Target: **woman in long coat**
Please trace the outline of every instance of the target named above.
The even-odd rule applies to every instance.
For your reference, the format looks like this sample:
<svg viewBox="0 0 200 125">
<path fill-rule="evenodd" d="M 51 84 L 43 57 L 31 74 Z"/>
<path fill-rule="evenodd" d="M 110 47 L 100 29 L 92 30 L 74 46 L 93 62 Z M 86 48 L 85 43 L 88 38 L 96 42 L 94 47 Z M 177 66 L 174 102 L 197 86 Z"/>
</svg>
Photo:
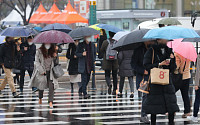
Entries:
<svg viewBox="0 0 200 125">
<path fill-rule="evenodd" d="M 57 56 L 55 49 L 55 45 L 53 44 L 42 44 L 42 46 L 37 50 L 35 58 L 35 61 L 33 74 L 30 81 L 29 86 L 30 87 L 37 87 L 39 90 L 39 104 L 42 104 L 42 101 L 44 89 L 50 88 L 49 89 L 49 97 L 48 95 L 49 107 L 52 108 L 53 108 L 54 90 L 55 88 L 56 90 L 59 86 L 58 85 L 58 80 L 54 77 L 53 73 L 53 69 L 56 61 L 55 60 Z"/>
<path fill-rule="evenodd" d="M 174 125 L 174 114 L 179 111 L 179 108 L 177 104 L 177 101 L 175 93 L 175 89 L 172 83 L 171 77 L 169 80 L 170 81 L 169 85 L 163 85 L 151 84 L 151 80 L 149 84 L 150 86 L 150 91 L 147 97 L 144 101 L 143 110 L 144 108 L 145 113 L 150 114 L 151 114 L 151 124 L 154 125 L 156 124 L 156 114 L 163 114 L 168 113 L 169 123 L 170 125 Z M 158 44 L 157 45 L 153 45 L 146 53 L 144 57 L 144 66 L 146 70 L 150 73 L 150 70 L 157 67 L 161 67 L 165 69 L 169 69 L 171 74 L 172 73 L 175 71 L 176 67 L 175 58 L 173 52 L 172 54 L 172 49 L 168 48 L 166 44 L 167 44 L 168 41 L 166 40 L 161 39 L 157 40 Z M 154 53 L 154 59 L 152 64 L 152 57 Z M 170 60 L 170 61 L 168 60 L 169 58 Z"/>
<path fill-rule="evenodd" d="M 124 85 L 125 79 L 125 77 L 128 77 L 130 89 L 131 93 L 130 98 L 133 98 L 134 96 L 134 88 L 133 77 L 134 75 L 133 70 L 131 65 L 131 61 L 133 53 L 133 50 L 129 50 L 125 51 L 120 51 L 118 54 L 119 71 L 120 80 L 119 91 L 120 93 L 117 95 L 120 97 L 122 97 L 122 93 Z"/>
<path fill-rule="evenodd" d="M 75 43 L 71 43 L 69 44 L 69 48 L 68 48 L 66 56 L 70 61 L 69 60 L 68 72 L 70 76 L 71 88 L 72 93 L 73 91 L 73 86 L 74 82 L 78 82 L 79 86 L 81 86 L 81 75 L 79 75 L 78 70 L 78 59 L 76 55 L 76 49 L 79 43 L 79 40 L 75 40 Z M 79 95 L 82 95 L 82 93 L 80 89 L 79 91 Z"/>
</svg>

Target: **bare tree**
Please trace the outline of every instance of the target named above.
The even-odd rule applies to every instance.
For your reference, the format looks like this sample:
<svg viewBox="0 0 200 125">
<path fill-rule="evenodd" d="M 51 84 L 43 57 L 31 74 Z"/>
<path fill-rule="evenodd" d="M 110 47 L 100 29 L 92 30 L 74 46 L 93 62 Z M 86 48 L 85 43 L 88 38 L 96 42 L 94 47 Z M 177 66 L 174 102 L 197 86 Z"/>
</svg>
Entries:
<svg viewBox="0 0 200 125">
<path fill-rule="evenodd" d="M 0 0 L 1 4 L 0 2 L 1 5 L 5 5 L 15 10 L 19 13 L 23 20 L 24 25 L 30 24 L 29 23 L 29 22 L 33 13 L 35 9 L 39 4 L 42 0 Z M 27 21 L 27 16 L 26 11 L 28 3 L 29 4 L 31 8 L 30 17 L 29 15 L 28 19 Z M 18 7 L 22 10 L 21 12 L 16 8 L 15 7 L 16 4 L 20 6 Z"/>
</svg>

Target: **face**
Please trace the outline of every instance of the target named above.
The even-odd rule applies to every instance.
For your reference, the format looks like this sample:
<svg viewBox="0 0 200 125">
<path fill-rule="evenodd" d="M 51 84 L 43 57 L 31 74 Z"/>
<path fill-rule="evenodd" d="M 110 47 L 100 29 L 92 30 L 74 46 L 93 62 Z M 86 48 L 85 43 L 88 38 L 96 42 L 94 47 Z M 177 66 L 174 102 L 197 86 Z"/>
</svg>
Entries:
<svg viewBox="0 0 200 125">
<path fill-rule="evenodd" d="M 159 39 L 157 40 L 158 44 L 168 45 L 167 44 L 168 40 L 163 39 Z"/>
<path fill-rule="evenodd" d="M 78 45 L 79 44 L 79 40 L 75 40 L 75 45 Z"/>
<path fill-rule="evenodd" d="M 32 42 L 32 39 L 29 39 L 26 41 L 31 42 Z"/>
<path fill-rule="evenodd" d="M 46 49 L 50 49 L 51 48 L 51 44 L 49 44 L 45 43 L 44 45 Z"/>
<path fill-rule="evenodd" d="M 89 37 L 85 37 L 85 41 L 87 42 L 91 42 L 91 36 L 87 36 Z"/>
</svg>

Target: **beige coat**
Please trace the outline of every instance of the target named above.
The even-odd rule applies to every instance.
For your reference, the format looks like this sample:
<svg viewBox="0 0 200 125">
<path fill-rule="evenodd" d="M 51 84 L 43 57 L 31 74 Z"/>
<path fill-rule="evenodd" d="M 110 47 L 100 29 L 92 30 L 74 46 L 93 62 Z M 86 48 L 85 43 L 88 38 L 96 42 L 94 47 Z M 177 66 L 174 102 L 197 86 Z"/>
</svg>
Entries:
<svg viewBox="0 0 200 125">
<path fill-rule="evenodd" d="M 191 61 L 185 58 L 179 54 L 177 53 L 175 53 L 176 61 L 177 68 L 175 72 L 179 72 L 179 73 L 183 74 L 183 80 L 190 79 L 191 77 L 190 69 L 190 65 Z M 185 61 L 186 61 L 186 65 L 185 65 Z M 185 67 L 185 71 L 184 69 L 184 65 Z"/>
<path fill-rule="evenodd" d="M 29 85 L 30 89 L 32 87 L 36 87 L 40 90 L 43 90 L 48 88 L 47 81 L 47 80 L 46 76 L 42 75 L 42 74 L 46 72 L 46 70 L 44 64 L 44 58 L 40 49 L 38 49 L 36 53 L 34 65 L 34 69 L 33 74 L 30 81 Z M 50 80 L 52 80 L 54 85 L 54 89 L 57 89 L 59 87 L 58 82 L 58 80 L 54 77 L 53 72 L 54 63 L 52 60 L 52 63 L 50 73 Z"/>
<path fill-rule="evenodd" d="M 196 86 L 200 86 L 200 55 L 198 55 L 197 62 L 197 67 L 195 77 L 195 84 Z"/>
</svg>

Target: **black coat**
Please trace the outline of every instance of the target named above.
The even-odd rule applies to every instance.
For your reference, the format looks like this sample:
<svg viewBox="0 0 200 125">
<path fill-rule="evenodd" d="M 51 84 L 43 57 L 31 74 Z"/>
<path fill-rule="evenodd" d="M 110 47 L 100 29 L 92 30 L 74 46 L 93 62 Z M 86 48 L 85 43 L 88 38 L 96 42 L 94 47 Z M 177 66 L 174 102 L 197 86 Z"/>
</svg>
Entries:
<svg viewBox="0 0 200 125">
<path fill-rule="evenodd" d="M 103 58 L 103 54 L 105 53 L 101 53 L 101 51 L 100 50 L 102 45 L 105 40 L 107 40 L 107 35 L 100 35 L 100 38 L 98 40 L 98 58 L 101 59 Z"/>
<path fill-rule="evenodd" d="M 7 43 L 2 44 L 0 48 L 0 64 L 4 64 L 5 68 L 12 69 L 12 68 L 16 68 L 15 66 L 19 64 L 16 64 L 20 62 L 16 61 L 16 59 L 17 61 L 19 57 L 20 59 L 20 52 L 17 51 L 16 43 L 15 45 L 13 41 L 13 43 L 9 43 L 5 42 Z"/>
<path fill-rule="evenodd" d="M 134 75 L 133 70 L 131 66 L 131 59 L 133 54 L 133 50 L 128 50 L 126 51 L 120 51 L 118 54 L 119 71 L 119 76 L 126 77 L 130 77 Z"/>
<path fill-rule="evenodd" d="M 78 72 L 81 73 L 85 73 L 86 65 L 87 61 L 86 63 L 87 59 L 86 61 L 86 56 L 84 56 L 81 54 L 85 51 L 83 50 L 86 50 L 86 42 L 85 41 L 81 43 L 79 43 L 79 44 L 76 51 L 76 55 L 78 58 Z M 92 69 L 93 71 L 95 67 L 94 63 L 96 59 L 96 48 L 94 44 L 94 43 L 91 42 L 90 45 L 91 43 L 91 52 L 92 60 L 93 64 Z"/>
<path fill-rule="evenodd" d="M 71 43 L 70 42 L 69 47 L 67 51 L 66 57 L 69 59 L 70 59 L 69 66 L 68 67 L 69 75 L 74 75 L 79 74 L 78 71 L 78 58 L 74 58 L 75 54 L 76 54 L 76 50 L 77 46 L 73 43 Z"/>
<path fill-rule="evenodd" d="M 35 56 L 36 52 L 36 45 L 34 44 L 30 45 L 26 42 L 22 44 L 21 44 L 20 48 L 21 48 L 22 57 L 21 68 L 23 70 L 33 71 L 34 67 Z M 28 50 L 26 51 L 25 52 L 24 47 L 28 47 Z"/>
<path fill-rule="evenodd" d="M 168 112 L 169 113 L 173 113 L 179 111 L 179 108 L 177 104 L 177 99 L 175 93 L 175 89 L 172 83 L 172 81 L 170 77 L 170 84 L 168 85 L 159 85 L 151 84 L 151 81 L 150 84 L 150 92 L 147 96 L 147 97 L 144 101 L 143 110 L 144 108 L 145 113 L 150 114 L 163 114 Z M 166 46 L 165 47 L 165 53 L 163 54 L 162 55 L 161 48 L 164 48 L 158 45 L 155 45 L 147 51 L 144 57 L 144 66 L 146 70 L 150 72 L 151 69 L 157 67 L 158 67 L 159 63 L 160 63 L 165 60 L 170 58 L 170 55 L 172 52 L 173 51 Z M 175 58 L 173 58 L 172 60 L 171 58 L 170 65 L 168 66 L 163 66 L 164 69 L 169 69 L 171 73 L 175 71 L 176 67 Z M 154 50 L 154 60 L 152 65 L 152 60 L 153 48 Z"/>
</svg>

